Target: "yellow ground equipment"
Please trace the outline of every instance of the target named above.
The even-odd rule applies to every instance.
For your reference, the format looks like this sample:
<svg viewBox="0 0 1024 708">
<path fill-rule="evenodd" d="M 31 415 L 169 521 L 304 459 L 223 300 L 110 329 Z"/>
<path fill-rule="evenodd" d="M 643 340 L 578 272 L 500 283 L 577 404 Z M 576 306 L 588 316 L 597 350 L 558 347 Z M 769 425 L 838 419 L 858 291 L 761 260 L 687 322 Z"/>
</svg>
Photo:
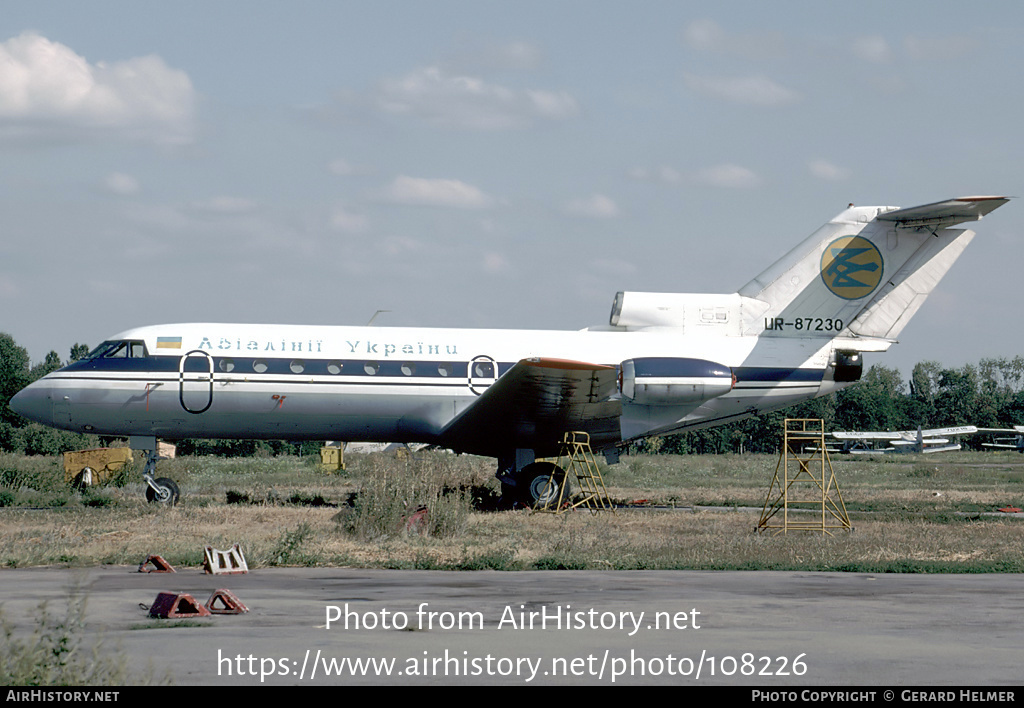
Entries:
<svg viewBox="0 0 1024 708">
<path fill-rule="evenodd" d="M 557 472 L 548 478 L 548 487 L 540 496 L 544 501 L 537 504 L 535 510 L 549 512 L 557 514 L 580 507 L 585 507 L 594 511 L 606 509 L 613 510 L 601 473 L 592 453 L 589 434 L 585 432 L 578 431 L 565 433 L 556 468 Z M 575 477 L 580 487 L 580 494 L 572 499 L 568 493 L 569 482 L 571 476 Z M 558 494 L 550 494 L 552 484 L 557 486 Z"/>
<path fill-rule="evenodd" d="M 130 466 L 133 462 L 132 449 L 125 447 L 119 448 L 99 448 L 65 452 L 63 456 L 66 482 L 77 487 L 87 487 L 100 485 L 109 482 L 114 475 L 123 471 L 126 465 Z"/>
<path fill-rule="evenodd" d="M 345 469 L 344 456 L 343 448 L 339 446 L 325 446 L 320 449 L 320 464 L 322 469 L 327 472 L 337 472 Z"/>
<path fill-rule="evenodd" d="M 830 536 L 833 529 L 852 529 L 826 448 L 823 420 L 817 419 L 785 419 L 784 424 L 784 446 L 763 509 L 757 530 L 761 532 L 772 530 L 775 534 L 796 530 L 819 531 Z"/>
</svg>

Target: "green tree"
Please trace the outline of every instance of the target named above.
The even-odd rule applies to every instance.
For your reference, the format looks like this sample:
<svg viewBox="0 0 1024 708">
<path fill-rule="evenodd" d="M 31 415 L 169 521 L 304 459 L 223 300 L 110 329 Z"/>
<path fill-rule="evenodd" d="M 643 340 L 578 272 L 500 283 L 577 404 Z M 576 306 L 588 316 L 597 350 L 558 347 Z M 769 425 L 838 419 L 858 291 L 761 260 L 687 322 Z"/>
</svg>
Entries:
<svg viewBox="0 0 1024 708">
<path fill-rule="evenodd" d="M 897 369 L 876 365 L 870 368 L 861 381 L 842 390 L 837 394 L 835 420 L 835 427 L 842 430 L 897 430 L 909 427 L 900 403 L 905 388 Z"/>
<path fill-rule="evenodd" d="M 27 351 L 15 343 L 13 337 L 6 333 L 0 333 L 0 448 L 7 450 L 16 450 L 20 445 L 19 429 L 27 422 L 9 408 L 9 401 L 18 391 L 30 382 L 29 359 Z"/>
<path fill-rule="evenodd" d="M 46 356 L 43 362 L 31 368 L 30 373 L 30 381 L 35 381 L 44 376 L 63 367 L 64 365 L 56 351 L 50 351 Z"/>
<path fill-rule="evenodd" d="M 90 350 L 87 344 L 75 343 L 70 350 L 70 355 L 69 364 L 82 359 L 86 357 Z"/>
<path fill-rule="evenodd" d="M 935 398 L 935 425 L 940 426 L 953 426 L 973 423 L 978 417 L 978 370 L 972 365 L 968 364 L 960 369 L 943 369 L 939 377 L 939 390 Z"/>
</svg>

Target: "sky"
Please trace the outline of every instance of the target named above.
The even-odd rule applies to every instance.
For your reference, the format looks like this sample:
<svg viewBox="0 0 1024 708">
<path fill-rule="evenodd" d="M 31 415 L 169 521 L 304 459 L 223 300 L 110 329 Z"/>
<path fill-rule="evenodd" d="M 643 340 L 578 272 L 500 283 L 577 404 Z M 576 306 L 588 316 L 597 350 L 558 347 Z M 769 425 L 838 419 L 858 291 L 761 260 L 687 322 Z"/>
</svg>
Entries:
<svg viewBox="0 0 1024 708">
<path fill-rule="evenodd" d="M 967 195 L 1024 196 L 1024 93 L 1018 83 L 1024 60 L 1024 4 L 1016 2 L 781 2 L 439 1 L 133 2 L 10 2 L 0 14 L 0 326 L 38 362 L 54 349 L 65 359 L 74 342 L 93 346 L 116 333 L 140 325 L 190 321 L 360 325 L 397 326 L 575 329 L 606 323 L 616 290 L 732 293 L 850 204 L 911 206 Z M 915 362 L 933 359 L 949 367 L 1022 354 L 1020 272 L 1024 204 L 1012 201 L 974 226 L 978 236 L 889 352 L 866 360 L 898 368 L 908 377 Z"/>
</svg>

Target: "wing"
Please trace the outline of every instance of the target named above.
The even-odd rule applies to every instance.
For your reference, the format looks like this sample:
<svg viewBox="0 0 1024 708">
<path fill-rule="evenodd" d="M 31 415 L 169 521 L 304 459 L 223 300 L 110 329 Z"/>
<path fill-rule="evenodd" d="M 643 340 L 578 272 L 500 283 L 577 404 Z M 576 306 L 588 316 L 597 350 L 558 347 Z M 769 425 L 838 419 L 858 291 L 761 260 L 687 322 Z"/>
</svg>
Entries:
<svg viewBox="0 0 1024 708">
<path fill-rule="evenodd" d="M 902 438 L 904 433 L 898 432 L 878 432 L 874 431 L 868 432 L 853 432 L 837 431 L 830 434 L 833 438 L 841 440 L 897 440 Z"/>
<path fill-rule="evenodd" d="M 458 451 L 491 456 L 507 453 L 518 448 L 535 450 L 538 457 L 555 455 L 565 432 L 584 431 L 589 433 L 595 450 L 620 440 L 621 401 L 610 399 L 617 389 L 615 367 L 581 362 L 538 358 L 521 360 L 484 391 L 477 400 L 450 423 L 441 433 L 440 444 Z"/>
<path fill-rule="evenodd" d="M 952 436 L 974 434 L 980 431 L 976 426 L 956 426 L 954 427 L 921 430 L 921 434 L 925 438 L 940 436 Z"/>
</svg>

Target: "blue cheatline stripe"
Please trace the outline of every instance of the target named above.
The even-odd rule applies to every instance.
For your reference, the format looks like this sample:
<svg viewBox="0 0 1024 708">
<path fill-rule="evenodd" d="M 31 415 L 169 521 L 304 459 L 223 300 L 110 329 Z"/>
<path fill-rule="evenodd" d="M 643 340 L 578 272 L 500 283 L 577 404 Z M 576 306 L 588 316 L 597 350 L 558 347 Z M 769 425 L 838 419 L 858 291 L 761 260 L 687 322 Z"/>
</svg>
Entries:
<svg viewBox="0 0 1024 708">
<path fill-rule="evenodd" d="M 650 377 L 722 378 L 729 379 L 732 373 L 729 367 L 707 360 L 687 358 L 655 357 L 633 358 L 634 373 L 637 378 Z"/>
<path fill-rule="evenodd" d="M 352 359 L 327 359 L 248 357 L 218 357 L 214 356 L 214 376 L 242 376 L 255 373 L 290 376 L 347 377 L 432 378 L 441 381 L 445 379 L 466 379 L 468 375 L 468 361 L 419 361 Z M 146 372 L 178 374 L 180 356 L 149 356 L 141 358 L 102 358 L 78 361 L 61 370 L 66 372 L 141 373 Z M 737 367 L 732 370 L 737 378 L 737 385 L 782 383 L 799 384 L 820 383 L 824 375 L 824 369 L 772 367 Z M 187 360 L 185 370 L 190 373 L 208 372 L 208 364 L 204 357 L 194 355 Z M 498 375 L 502 375 L 514 366 L 516 362 L 498 362 Z M 256 371 L 256 363 L 266 364 L 266 370 Z M 659 375 L 682 375 L 679 368 L 673 372 Z M 696 366 L 688 375 L 698 375 Z M 446 367 L 447 375 L 442 374 L 442 367 Z M 660 365 L 653 370 L 661 371 Z"/>
<path fill-rule="evenodd" d="M 316 376 L 429 378 L 436 379 L 467 379 L 469 363 L 465 361 L 428 361 L 349 359 L 327 359 L 248 357 L 214 357 L 214 376 L 241 376 L 253 374 Z M 76 362 L 62 370 L 66 372 L 82 372 L 91 371 L 108 373 L 179 372 L 179 356 L 150 356 L 139 358 L 101 358 Z M 188 373 L 205 373 L 209 371 L 208 361 L 201 355 L 193 355 L 186 360 L 184 370 Z M 515 362 L 499 362 L 498 375 L 505 374 Z"/>
<path fill-rule="evenodd" d="M 824 369 L 812 369 L 769 367 L 738 367 L 733 369 L 739 383 L 751 381 L 762 382 L 820 382 L 824 375 Z"/>
</svg>

